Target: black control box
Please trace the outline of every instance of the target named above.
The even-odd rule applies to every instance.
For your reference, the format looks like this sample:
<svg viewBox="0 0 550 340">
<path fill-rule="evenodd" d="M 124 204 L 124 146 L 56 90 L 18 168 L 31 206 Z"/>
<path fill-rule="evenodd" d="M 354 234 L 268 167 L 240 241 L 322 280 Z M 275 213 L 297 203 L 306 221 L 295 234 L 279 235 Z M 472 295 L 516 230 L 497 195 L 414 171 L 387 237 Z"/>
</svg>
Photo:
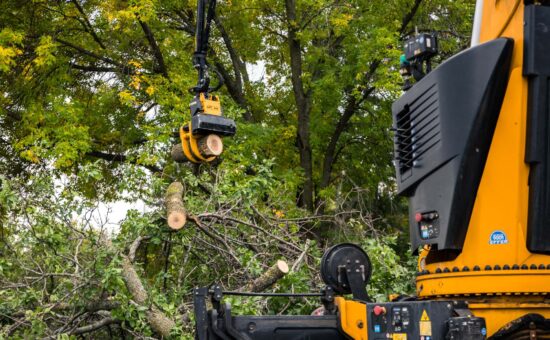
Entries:
<svg viewBox="0 0 550 340">
<path fill-rule="evenodd" d="M 367 303 L 368 339 L 380 340 L 384 339 L 405 340 L 411 339 L 430 340 L 438 340 L 445 339 L 462 340 L 467 339 L 484 340 L 487 332 L 484 319 L 471 316 L 458 317 L 458 309 L 466 310 L 466 305 L 451 301 L 403 301 L 405 302 L 373 303 Z"/>
<path fill-rule="evenodd" d="M 424 33 L 416 36 L 408 40 L 405 44 L 404 53 L 405 51 L 405 58 L 410 61 L 416 59 L 424 58 L 425 59 L 435 56 L 438 52 L 438 44 L 436 36 L 431 34 Z"/>
</svg>

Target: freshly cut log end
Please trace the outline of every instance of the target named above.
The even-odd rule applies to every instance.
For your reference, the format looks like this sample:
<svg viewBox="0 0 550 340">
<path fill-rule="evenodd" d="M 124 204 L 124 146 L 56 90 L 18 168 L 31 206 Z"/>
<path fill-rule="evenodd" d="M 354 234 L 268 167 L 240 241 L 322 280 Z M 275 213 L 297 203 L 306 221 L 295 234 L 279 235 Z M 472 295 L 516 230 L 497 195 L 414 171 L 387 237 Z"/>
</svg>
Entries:
<svg viewBox="0 0 550 340">
<path fill-rule="evenodd" d="M 221 137 L 217 135 L 212 134 L 198 139 L 197 143 L 199 150 L 203 156 L 207 157 L 214 156 L 219 156 L 223 151 L 223 142 Z"/>
<path fill-rule="evenodd" d="M 257 292 L 261 292 L 265 290 L 270 287 L 283 277 L 289 272 L 289 267 L 287 263 L 282 260 L 278 260 L 276 263 L 260 276 L 252 282 L 246 286 L 245 285 L 244 291 Z"/>
<path fill-rule="evenodd" d="M 197 146 L 200 153 L 202 157 L 216 157 L 220 155 L 223 151 L 223 141 L 221 137 L 217 135 L 211 134 L 197 139 Z M 181 143 L 172 145 L 171 156 L 174 161 L 179 163 L 188 162 L 189 160 L 185 155 Z"/>
<path fill-rule="evenodd" d="M 186 223 L 186 217 L 185 213 L 177 212 L 172 212 L 167 218 L 168 222 L 167 222 L 171 229 L 178 230 L 182 228 Z"/>
<path fill-rule="evenodd" d="M 179 182 L 172 182 L 167 189 L 165 197 L 165 203 L 167 214 L 167 222 L 169 227 L 175 230 L 179 230 L 186 224 L 187 216 L 183 204 L 182 195 L 183 197 L 183 185 Z"/>
<path fill-rule="evenodd" d="M 172 146 L 171 155 L 172 159 L 176 162 L 181 163 L 187 162 L 188 160 L 183 151 L 183 149 L 181 143 L 177 143 L 179 144 L 175 144 Z"/>
<path fill-rule="evenodd" d="M 286 274 L 289 272 L 289 268 L 288 263 L 282 260 L 278 260 L 276 264 L 276 265 L 278 269 L 281 273 Z"/>
</svg>

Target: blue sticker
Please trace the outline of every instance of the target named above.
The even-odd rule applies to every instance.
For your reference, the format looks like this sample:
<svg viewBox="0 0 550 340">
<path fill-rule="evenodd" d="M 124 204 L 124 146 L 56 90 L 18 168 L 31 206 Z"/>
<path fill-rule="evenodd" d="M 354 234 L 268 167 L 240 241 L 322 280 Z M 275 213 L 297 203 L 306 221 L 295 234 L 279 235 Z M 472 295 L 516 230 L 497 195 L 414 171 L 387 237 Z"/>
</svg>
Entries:
<svg viewBox="0 0 550 340">
<path fill-rule="evenodd" d="M 381 329 L 380 325 L 374 325 L 374 332 L 376 333 L 380 333 Z"/>
<path fill-rule="evenodd" d="M 495 231 L 493 231 L 490 236 L 489 244 L 493 245 L 504 244 L 508 244 L 508 240 L 506 235 L 503 231 L 497 230 Z"/>
<path fill-rule="evenodd" d="M 487 332 L 486 328 L 482 328 L 481 331 L 481 332 L 484 337 L 487 333 Z"/>
<path fill-rule="evenodd" d="M 427 238 L 429 237 L 428 233 L 429 232 L 425 230 L 423 231 L 422 232 L 422 238 L 426 239 Z"/>
</svg>

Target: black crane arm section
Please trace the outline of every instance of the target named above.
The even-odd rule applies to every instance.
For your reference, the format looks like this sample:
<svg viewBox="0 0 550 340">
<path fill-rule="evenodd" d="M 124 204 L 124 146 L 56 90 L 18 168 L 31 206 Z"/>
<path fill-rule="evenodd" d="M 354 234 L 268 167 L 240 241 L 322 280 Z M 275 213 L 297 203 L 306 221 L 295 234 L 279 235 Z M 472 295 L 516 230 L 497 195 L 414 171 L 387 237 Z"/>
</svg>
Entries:
<svg viewBox="0 0 550 340">
<path fill-rule="evenodd" d="M 198 80 L 196 86 L 190 89 L 191 92 L 196 94 L 213 92 L 219 89 L 223 84 L 223 78 L 218 75 L 219 84 L 212 88 L 210 86 L 210 79 L 208 69 L 207 57 L 209 45 L 209 40 L 212 23 L 214 20 L 217 0 L 198 0 L 197 7 L 197 16 L 195 36 L 195 50 L 193 56 L 193 64 L 198 73 Z"/>
</svg>

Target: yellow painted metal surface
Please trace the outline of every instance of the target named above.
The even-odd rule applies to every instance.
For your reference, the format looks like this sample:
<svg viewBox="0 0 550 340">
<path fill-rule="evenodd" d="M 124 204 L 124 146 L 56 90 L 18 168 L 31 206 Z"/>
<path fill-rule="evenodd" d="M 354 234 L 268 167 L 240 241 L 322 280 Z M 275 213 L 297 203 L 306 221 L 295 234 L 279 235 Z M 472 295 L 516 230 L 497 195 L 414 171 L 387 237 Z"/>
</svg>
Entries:
<svg viewBox="0 0 550 340">
<path fill-rule="evenodd" d="M 209 95 L 207 98 L 204 93 L 200 93 L 199 99 L 201 103 L 202 108 L 205 114 L 209 114 L 219 116 L 221 115 L 221 105 L 219 99 L 219 97 L 213 95 Z"/>
<path fill-rule="evenodd" d="M 492 272 L 463 272 L 443 274 L 425 275 L 417 278 L 417 292 L 419 296 L 442 297 L 454 296 L 491 295 L 522 295 L 526 294 L 549 295 L 548 291 L 550 286 L 550 275 L 540 270 L 501 270 Z"/>
<path fill-rule="evenodd" d="M 523 297 L 505 297 L 486 299 L 479 301 L 474 301 L 469 304 L 469 308 L 476 316 L 485 318 L 487 327 L 487 335 L 491 336 L 502 327 L 511 321 L 517 319 L 526 314 L 531 313 L 540 314 L 550 319 L 550 301 L 541 298 L 537 300 L 537 296 L 529 297 L 521 296 Z"/>
<path fill-rule="evenodd" d="M 353 339 L 358 340 L 366 340 L 368 327 L 367 320 L 367 313 L 366 304 L 361 302 L 351 300 L 347 300 L 342 297 L 335 297 L 335 303 L 338 307 L 339 316 L 341 329 L 349 336 Z"/>
<path fill-rule="evenodd" d="M 487 265 L 493 268 L 497 265 L 501 268 L 526 265 L 545 266 L 550 265 L 550 256 L 530 253 L 526 247 L 528 202 L 528 188 L 529 167 L 524 161 L 526 137 L 527 105 L 528 90 L 527 81 L 522 75 L 524 6 L 522 1 L 510 0 L 485 0 L 484 5 L 482 28 L 480 40 L 484 42 L 499 37 L 509 37 L 514 39 L 514 48 L 510 79 L 476 198 L 462 253 L 455 260 L 424 264 L 429 248 L 421 251 L 418 265 L 432 274 L 417 277 L 417 291 L 420 297 L 434 297 L 448 295 L 461 295 L 483 293 L 543 293 L 550 292 L 550 270 L 484 270 Z M 508 244 L 488 244 L 493 231 L 503 231 L 507 236 Z M 453 268 L 461 271 L 465 266 L 471 271 L 464 273 L 452 273 Z M 433 274 L 447 269 L 451 273 Z M 473 272 L 474 266 L 479 266 L 481 270 Z"/>
<path fill-rule="evenodd" d="M 484 0 L 480 39 L 481 43 L 500 37 L 514 38 L 514 50 L 508 86 L 480 184 L 462 252 L 453 260 L 426 264 L 426 258 L 431 248 L 426 247 L 420 252 L 419 269 L 431 273 L 417 277 L 417 295 L 425 299 L 461 299 L 469 302 L 469 307 L 474 315 L 485 318 L 489 337 L 506 324 L 528 313 L 538 313 L 550 319 L 550 256 L 530 253 L 526 247 L 529 186 L 528 188 L 529 168 L 524 161 L 526 143 L 528 86 L 527 79 L 522 76 L 524 32 L 524 5 L 522 0 Z M 493 231 L 503 231 L 507 236 L 507 244 L 488 244 Z M 516 270 L 494 270 L 497 264 L 502 269 L 506 264 L 509 268 L 535 265 L 538 269 Z M 473 271 L 475 266 L 479 267 L 479 271 Z M 493 270 L 486 270 L 489 265 Z M 470 271 L 463 271 L 465 266 Z"/>
<path fill-rule="evenodd" d="M 207 157 L 202 156 L 198 148 L 197 139 L 192 135 L 191 130 L 192 130 L 191 121 L 188 124 L 188 131 L 185 131 L 183 127 L 180 127 L 180 131 L 179 131 L 182 148 L 183 152 L 187 159 L 194 163 L 198 163 L 209 162 L 213 161 L 216 157 L 215 156 Z"/>
</svg>

